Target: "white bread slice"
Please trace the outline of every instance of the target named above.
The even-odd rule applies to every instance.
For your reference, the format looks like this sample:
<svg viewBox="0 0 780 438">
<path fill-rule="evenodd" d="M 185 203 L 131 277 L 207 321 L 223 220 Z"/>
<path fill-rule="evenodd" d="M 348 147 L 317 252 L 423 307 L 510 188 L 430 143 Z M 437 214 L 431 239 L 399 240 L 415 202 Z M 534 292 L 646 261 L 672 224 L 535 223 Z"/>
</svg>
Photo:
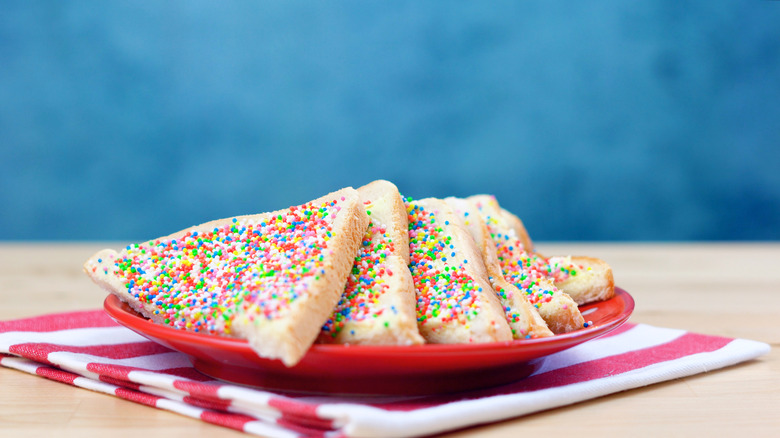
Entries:
<svg viewBox="0 0 780 438">
<path fill-rule="evenodd" d="M 127 303 L 134 309 L 155 322 L 180 329 L 246 339 L 260 357 L 282 360 L 287 367 L 296 364 L 315 340 L 323 324 L 338 301 L 369 220 L 357 190 L 345 188 L 297 207 L 266 213 L 213 221 L 144 243 L 129 246 L 120 252 L 102 250 L 85 262 L 84 270 L 95 282 Z"/>
<path fill-rule="evenodd" d="M 528 299 L 537 309 L 551 331 L 556 334 L 564 333 L 584 328 L 586 324 L 575 302 L 566 294 L 554 286 L 552 280 L 539 269 L 542 259 L 538 256 L 525 251 L 524 246 L 515 230 L 504 217 L 496 199 L 490 195 L 477 195 L 468 198 L 478 209 L 496 246 L 496 253 L 505 279 L 525 293 Z"/>
<path fill-rule="evenodd" d="M 496 253 L 496 247 L 482 218 L 479 211 L 473 203 L 465 199 L 453 197 L 444 198 L 470 233 L 482 255 L 490 281 L 502 304 L 509 324 L 515 339 L 526 339 L 552 336 L 553 334 L 537 310 L 528 300 L 525 294 L 511 284 L 504 277 Z"/>
<path fill-rule="evenodd" d="M 579 305 L 608 299 L 614 296 L 614 280 L 611 267 L 603 260 L 596 258 L 584 256 L 563 257 L 558 256 L 547 258 L 548 272 L 553 277 L 554 285 L 569 295 Z M 530 238 L 521 220 L 510 212 L 502 208 L 501 213 L 503 217 L 519 236 L 525 248 L 530 253 L 534 252 Z"/>
<path fill-rule="evenodd" d="M 598 301 L 606 300 L 613 297 L 615 292 L 613 272 L 609 264 L 598 258 L 583 256 L 571 256 L 567 257 L 551 257 L 547 259 L 551 270 L 565 271 L 567 275 L 554 278 L 554 285 L 569 295 L 580 305 Z"/>
<path fill-rule="evenodd" d="M 397 187 L 388 181 L 378 180 L 357 189 L 370 220 L 369 224 L 340 301 L 323 327 L 318 342 L 323 343 L 354 344 L 409 345 L 425 343 L 417 328 L 415 289 L 408 266 L 409 254 L 408 222 L 405 206 Z"/>
<path fill-rule="evenodd" d="M 471 235 L 459 224 L 459 220 L 447 203 L 438 199 L 428 198 L 419 200 L 406 199 L 409 227 L 410 257 L 409 266 L 415 286 L 417 299 L 417 319 L 420 332 L 428 343 L 476 343 L 506 341 L 512 340 L 512 334 L 499 300 L 488 280 L 488 276 L 482 258 Z"/>
</svg>

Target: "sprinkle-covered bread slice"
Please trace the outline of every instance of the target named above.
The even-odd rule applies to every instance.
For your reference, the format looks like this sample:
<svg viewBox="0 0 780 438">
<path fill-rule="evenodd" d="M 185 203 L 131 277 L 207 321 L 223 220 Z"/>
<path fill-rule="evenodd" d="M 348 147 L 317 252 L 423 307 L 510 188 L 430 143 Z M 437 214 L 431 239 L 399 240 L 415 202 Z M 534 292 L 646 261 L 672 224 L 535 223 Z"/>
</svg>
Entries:
<svg viewBox="0 0 780 438">
<path fill-rule="evenodd" d="M 547 258 L 537 253 L 540 258 L 547 260 L 545 269 L 553 279 L 554 285 L 565 292 L 579 305 L 608 299 L 614 296 L 614 280 L 611 266 L 601 259 L 584 256 L 551 257 Z M 533 247 L 530 238 L 521 220 L 510 212 L 502 208 L 501 214 L 509 226 L 513 228 L 523 243 L 525 250 L 533 254 Z"/>
<path fill-rule="evenodd" d="M 345 188 L 305 204 L 274 212 L 212 221 L 148 242 L 127 246 L 123 251 L 102 250 L 84 263 L 84 270 L 95 282 L 156 323 L 191 331 L 247 339 L 259 356 L 282 360 L 288 367 L 296 364 L 315 340 L 321 328 L 339 299 L 368 223 L 368 218 L 357 190 Z"/>
<path fill-rule="evenodd" d="M 573 331 L 587 326 L 574 300 L 554 286 L 552 278 L 545 272 L 546 260 L 535 254 L 525 251 L 523 243 L 509 221 L 505 220 L 497 201 L 492 195 L 478 195 L 468 198 L 477 208 L 485 223 L 496 248 L 496 253 L 505 279 L 527 295 L 529 302 L 535 306 L 551 331 L 557 334 Z"/>
<path fill-rule="evenodd" d="M 417 317 L 420 333 L 429 343 L 475 343 L 505 341 L 512 341 L 512 334 L 499 300 L 489 281 L 482 257 L 469 233 L 459 224 L 459 220 L 447 203 L 438 199 L 429 198 L 420 200 L 406 199 L 409 226 L 410 268 L 417 296 Z"/>
<path fill-rule="evenodd" d="M 414 284 L 408 267 L 409 255 L 408 221 L 405 206 L 396 186 L 387 181 L 378 180 L 357 189 L 370 220 L 341 299 L 323 327 L 318 343 L 410 345 L 425 343 L 417 327 Z"/>
<path fill-rule="evenodd" d="M 502 304 L 514 338 L 519 339 L 526 339 L 552 336 L 553 334 L 537 310 L 528 300 L 525 294 L 504 278 L 496 252 L 496 246 L 478 209 L 473 203 L 465 199 L 449 197 L 444 200 L 449 204 L 474 239 L 477 247 L 482 255 L 490 281 Z"/>
<path fill-rule="evenodd" d="M 554 285 L 566 293 L 579 305 L 605 300 L 613 297 L 615 292 L 613 272 L 609 264 L 598 258 L 584 256 L 556 257 L 547 258 L 549 269 L 554 272 L 560 271 L 566 274 L 554 277 Z"/>
</svg>

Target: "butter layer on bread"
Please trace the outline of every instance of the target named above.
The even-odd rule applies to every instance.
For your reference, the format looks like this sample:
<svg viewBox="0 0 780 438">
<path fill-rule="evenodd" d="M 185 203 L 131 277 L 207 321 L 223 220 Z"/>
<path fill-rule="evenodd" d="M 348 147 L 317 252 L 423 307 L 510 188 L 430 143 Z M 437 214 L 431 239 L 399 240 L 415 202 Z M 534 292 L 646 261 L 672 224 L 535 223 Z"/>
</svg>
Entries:
<svg viewBox="0 0 780 438">
<path fill-rule="evenodd" d="M 397 187 L 388 181 L 378 180 L 357 189 L 370 221 L 340 300 L 323 327 L 318 342 L 345 344 L 405 345 L 423 344 L 424 340 L 418 330 L 416 317 L 414 284 L 408 266 L 409 255 L 408 228 L 406 209 Z"/>
<path fill-rule="evenodd" d="M 130 245 L 122 251 L 102 250 L 84 263 L 84 270 L 95 282 L 127 303 L 138 312 L 158 323 L 185 330 L 246 339 L 259 356 L 283 361 L 288 366 L 296 365 L 316 338 L 323 324 L 338 301 L 368 223 L 368 218 L 357 190 L 346 188 L 299 206 L 273 212 L 213 221 L 140 244 Z"/>
<path fill-rule="evenodd" d="M 415 287 L 417 302 L 416 306 L 418 325 L 421 335 L 430 343 L 473 343 L 507 341 L 512 340 L 512 334 L 501 305 L 489 281 L 481 255 L 476 248 L 473 238 L 458 222 L 457 217 L 447 203 L 438 199 L 429 198 L 418 200 L 406 199 L 409 227 L 410 269 Z"/>
<path fill-rule="evenodd" d="M 546 265 L 546 261 L 538 255 L 526 251 L 523 244 L 515 230 L 503 216 L 495 197 L 488 195 L 476 195 L 468 198 L 477 208 L 486 225 L 495 246 L 498 259 L 505 279 L 527 295 L 529 302 L 535 306 L 551 331 L 556 334 L 577 330 L 585 326 L 585 321 L 573 299 L 553 285 L 553 279 L 547 275 L 542 268 Z"/>
<path fill-rule="evenodd" d="M 478 209 L 472 202 L 461 198 L 449 197 L 444 199 L 450 206 L 474 239 L 477 249 L 481 252 L 491 284 L 496 292 L 504 309 L 508 323 L 515 339 L 526 339 L 552 336 L 553 334 L 534 306 L 528 300 L 525 294 L 504 278 L 496 252 L 496 247 Z"/>
</svg>

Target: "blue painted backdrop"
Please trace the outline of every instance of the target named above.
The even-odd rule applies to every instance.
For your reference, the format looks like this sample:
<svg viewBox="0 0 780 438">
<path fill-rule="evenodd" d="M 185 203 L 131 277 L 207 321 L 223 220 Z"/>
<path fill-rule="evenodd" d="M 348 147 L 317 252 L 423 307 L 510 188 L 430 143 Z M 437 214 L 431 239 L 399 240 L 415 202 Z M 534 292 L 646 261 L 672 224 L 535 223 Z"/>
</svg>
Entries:
<svg viewBox="0 0 780 438">
<path fill-rule="evenodd" d="M 380 177 L 394 181 L 406 195 L 417 197 L 491 193 L 522 218 L 536 240 L 675 240 L 780 239 L 780 1 L 537 2 L 387 2 L 73 1 L 7 1 L 0 3 L 0 239 L 147 239 L 215 218 L 278 209 L 303 202 L 346 185 L 358 186 Z"/>
</svg>

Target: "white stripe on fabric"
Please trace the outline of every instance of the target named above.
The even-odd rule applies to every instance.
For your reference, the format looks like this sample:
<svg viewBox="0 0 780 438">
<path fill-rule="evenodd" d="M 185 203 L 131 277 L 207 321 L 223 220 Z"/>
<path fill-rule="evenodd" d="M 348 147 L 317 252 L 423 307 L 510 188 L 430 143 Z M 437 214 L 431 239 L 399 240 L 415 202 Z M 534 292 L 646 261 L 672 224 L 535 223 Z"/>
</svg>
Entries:
<svg viewBox="0 0 780 438">
<path fill-rule="evenodd" d="M 32 374 L 36 374 L 37 369 L 42 366 L 42 364 L 25 358 L 17 357 L 0 357 L 0 364 L 8 368 L 14 369 L 28 373 Z"/>
<path fill-rule="evenodd" d="M 217 396 L 222 399 L 231 401 L 230 409 L 234 411 L 260 419 L 273 421 L 281 417 L 279 410 L 269 405 L 269 402 L 272 397 L 278 397 L 277 395 L 257 389 L 253 389 L 236 386 L 227 385 L 220 387 L 217 391 Z"/>
<path fill-rule="evenodd" d="M 185 394 L 174 392 L 166 389 L 154 387 L 153 386 L 141 385 L 139 387 L 139 391 L 149 394 L 175 401 L 182 402 Z"/>
<path fill-rule="evenodd" d="M 232 412 L 240 413 L 246 415 L 263 420 L 270 421 L 275 421 L 281 417 L 282 415 L 280 411 L 270 406 L 259 406 L 239 400 L 230 400 L 230 405 L 228 409 Z"/>
<path fill-rule="evenodd" d="M 86 370 L 87 364 L 93 363 L 118 365 L 130 367 L 134 367 L 152 370 L 162 370 L 171 368 L 190 367 L 191 365 L 188 359 L 183 354 L 176 352 L 170 352 L 120 359 L 114 359 L 82 353 L 60 351 L 50 353 L 47 358 L 51 362 L 63 366 L 68 366 L 74 369 Z"/>
<path fill-rule="evenodd" d="M 175 401 L 166 399 L 158 399 L 156 403 L 156 407 L 197 419 L 201 419 L 201 416 L 205 409 L 203 409 L 180 402 Z"/>
<path fill-rule="evenodd" d="M 0 333 L 0 352 L 8 352 L 11 345 L 30 343 L 46 343 L 67 346 L 85 346 L 112 345 L 128 343 L 148 342 L 149 340 L 124 327 L 100 327 L 98 328 L 86 328 L 72 329 L 48 332 L 18 331 L 12 331 Z"/>
<path fill-rule="evenodd" d="M 74 380 L 74 385 L 80 387 L 98 392 L 99 392 L 116 396 L 116 390 L 119 386 L 96 380 L 84 377 L 76 377 Z"/>
<path fill-rule="evenodd" d="M 137 371 L 136 370 L 128 372 L 128 379 L 135 383 L 139 383 L 143 385 L 151 386 L 182 394 L 188 394 L 187 392 L 175 388 L 174 383 L 177 381 L 189 381 L 192 379 L 167 374 L 150 372 L 151 371 Z M 182 366 L 171 366 L 170 368 L 177 368 Z M 190 366 L 189 361 L 187 361 L 187 365 Z"/>
<path fill-rule="evenodd" d="M 267 407 L 271 398 L 274 397 L 278 397 L 276 395 L 265 391 L 246 388 L 235 386 L 226 385 L 219 388 L 217 392 L 218 397 L 227 400 L 240 400 L 245 402 L 249 405 Z"/>
</svg>

